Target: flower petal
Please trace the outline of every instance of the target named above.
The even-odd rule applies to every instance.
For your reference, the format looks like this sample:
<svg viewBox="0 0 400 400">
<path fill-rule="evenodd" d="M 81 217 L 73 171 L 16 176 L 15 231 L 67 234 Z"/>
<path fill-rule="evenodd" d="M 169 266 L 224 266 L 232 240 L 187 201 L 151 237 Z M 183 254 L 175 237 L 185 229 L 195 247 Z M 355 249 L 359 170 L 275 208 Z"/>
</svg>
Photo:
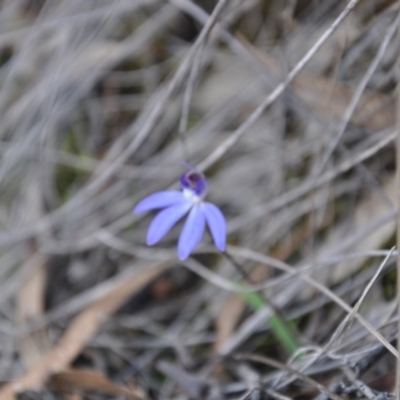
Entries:
<svg viewBox="0 0 400 400">
<path fill-rule="evenodd" d="M 204 214 L 213 239 L 216 246 L 220 251 L 224 251 L 226 246 L 226 237 L 227 233 L 226 222 L 224 217 L 222 213 L 218 207 L 211 203 L 204 203 L 201 205 Z"/>
<path fill-rule="evenodd" d="M 145 198 L 138 203 L 134 209 L 134 213 L 139 213 L 157 209 L 168 207 L 185 201 L 186 199 L 184 195 L 181 191 L 162 191 L 153 194 Z"/>
<path fill-rule="evenodd" d="M 205 217 L 202 209 L 199 205 L 195 205 L 192 209 L 186 221 L 178 242 L 178 256 L 180 260 L 186 259 L 199 243 L 203 235 L 205 227 Z"/>
<path fill-rule="evenodd" d="M 163 238 L 166 234 L 189 210 L 192 206 L 191 202 L 186 202 L 171 206 L 165 209 L 158 213 L 152 221 L 149 227 L 147 235 L 147 244 L 150 246 L 155 244 Z"/>
</svg>

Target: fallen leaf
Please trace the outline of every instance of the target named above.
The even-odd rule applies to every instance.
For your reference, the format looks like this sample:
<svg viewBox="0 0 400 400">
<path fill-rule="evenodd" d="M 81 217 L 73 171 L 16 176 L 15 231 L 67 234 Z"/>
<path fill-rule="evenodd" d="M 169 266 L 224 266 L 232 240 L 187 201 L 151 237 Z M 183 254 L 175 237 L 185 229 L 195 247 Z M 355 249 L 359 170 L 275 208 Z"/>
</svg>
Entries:
<svg viewBox="0 0 400 400">
<path fill-rule="evenodd" d="M 69 370 L 56 374 L 51 378 L 50 385 L 56 389 L 65 391 L 78 390 L 84 392 L 95 392 L 118 396 L 124 396 L 130 399 L 137 400 L 144 400 L 146 397 L 144 393 L 137 387 L 125 387 L 114 383 L 108 379 L 105 375 L 100 372 L 86 369 L 69 369 Z"/>
<path fill-rule="evenodd" d="M 36 238 L 32 238 L 29 243 L 29 247 L 30 255 L 21 269 L 29 271 L 29 275 L 20 288 L 17 294 L 16 305 L 16 319 L 18 328 L 23 332 L 30 325 L 33 320 L 41 318 L 43 316 L 45 308 L 45 295 L 47 279 L 47 256 L 39 252 Z M 51 347 L 46 328 L 42 328 L 20 338 L 17 343 L 21 360 L 28 370 L 41 361 L 48 352 Z M 30 173 L 24 186 L 24 194 L 28 205 L 24 222 L 28 224 L 34 223 L 43 217 L 43 194 L 38 188 L 40 185 L 40 177 L 35 171 Z"/>
<path fill-rule="evenodd" d="M 54 374 L 64 371 L 70 364 L 80 353 L 85 346 L 95 334 L 101 325 L 108 317 L 119 309 L 132 295 L 140 290 L 152 281 L 161 273 L 170 268 L 172 264 L 162 263 L 140 272 L 116 285 L 112 291 L 101 299 L 94 303 L 75 317 L 63 335 L 58 343 L 49 353 L 45 358 L 23 376 L 10 383 L 2 387 L 0 391 L 0 399 L 5 400 L 14 400 L 17 393 L 29 390 L 35 390 L 39 391 L 43 386 L 48 378 Z"/>
<path fill-rule="evenodd" d="M 235 330 L 236 327 L 245 308 L 245 303 L 242 297 L 238 295 L 230 295 L 224 303 L 218 315 L 215 323 L 216 325 L 216 340 L 214 346 L 214 353 L 220 353 L 220 349 L 222 349 L 227 341 L 229 340 Z"/>
<path fill-rule="evenodd" d="M 43 316 L 44 310 L 44 300 L 47 277 L 46 264 L 47 260 L 44 255 L 38 253 L 34 253 L 27 261 L 33 272 L 25 284 L 22 285 L 18 293 L 16 307 L 16 316 L 18 328 L 23 331 L 27 328 L 32 321 Z M 47 331 L 43 328 L 29 334 L 18 340 L 18 345 L 19 353 L 24 365 L 27 369 L 31 368 L 44 358 L 50 347 L 50 343 L 48 338 Z"/>
<path fill-rule="evenodd" d="M 244 310 L 247 304 L 242 296 L 236 294 L 232 294 L 227 299 L 223 305 L 216 319 L 216 339 L 213 351 L 217 354 L 221 352 L 227 342 L 235 331 Z M 267 280 L 269 272 L 267 268 L 263 265 L 257 265 L 249 275 L 253 283 L 263 282 Z"/>
</svg>

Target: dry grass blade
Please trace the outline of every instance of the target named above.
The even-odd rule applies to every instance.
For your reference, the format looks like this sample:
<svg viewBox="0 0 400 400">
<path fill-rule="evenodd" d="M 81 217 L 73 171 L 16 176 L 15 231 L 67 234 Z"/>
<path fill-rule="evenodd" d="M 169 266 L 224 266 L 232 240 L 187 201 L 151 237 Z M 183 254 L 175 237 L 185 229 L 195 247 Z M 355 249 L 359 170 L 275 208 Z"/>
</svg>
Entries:
<svg viewBox="0 0 400 400">
<path fill-rule="evenodd" d="M 397 332 L 394 259 L 399 252 L 390 250 L 395 236 L 396 193 L 394 141 L 398 133 L 395 128 L 398 43 L 392 37 L 399 19 L 400 2 L 392 0 L 265 1 L 261 0 L 89 0 L 9 0 L 0 2 L 0 376 L 0 400 L 31 396 L 50 400 L 116 397 L 143 399 L 143 387 L 154 400 L 269 397 L 280 400 L 307 395 L 298 391 L 307 384 L 302 375 L 288 375 L 287 365 L 318 382 L 332 382 L 330 388 L 335 394 L 345 366 L 355 367 L 354 391 L 361 381 L 394 371 L 394 342 Z M 137 215 L 131 209 L 149 194 L 178 188 L 183 160 L 207 172 L 207 201 L 219 207 L 227 220 L 228 259 L 219 253 L 208 226 L 192 256 L 180 263 L 185 268 L 173 268 L 185 216 L 153 248 L 145 244 L 154 211 Z M 279 335 L 272 335 L 277 325 L 270 317 L 276 309 L 287 318 L 301 343 L 300 357 L 280 351 Z M 233 356 L 246 350 L 277 360 L 276 369 L 254 362 L 231 362 Z M 319 400 L 330 397 L 324 391 Z"/>
<path fill-rule="evenodd" d="M 396 200 L 397 219 L 397 249 L 400 250 L 400 61 L 398 58 L 397 63 L 397 96 L 396 100 L 397 102 L 396 107 L 397 128 L 396 143 L 396 186 L 397 192 Z M 397 314 L 398 318 L 397 325 L 397 348 L 400 354 L 400 255 L 397 256 L 397 280 L 396 284 L 397 296 Z M 400 356 L 397 359 L 395 385 L 396 399 L 400 400 Z M 397 41 L 400 42 L 400 28 L 398 25 L 397 36 Z"/>
<path fill-rule="evenodd" d="M 283 83 L 279 84 L 265 100 L 255 109 L 241 126 L 233 132 L 231 136 L 208 156 L 198 167 L 201 170 L 205 170 L 212 166 L 216 162 L 243 136 L 260 117 L 267 108 L 269 107 L 279 98 L 294 79 L 307 64 L 319 49 L 323 46 L 326 41 L 335 31 L 352 11 L 359 1 L 360 0 L 351 0 L 346 7 L 337 18 L 311 48 L 288 74 Z"/>
<path fill-rule="evenodd" d="M 292 375 L 308 384 L 312 387 L 316 389 L 321 393 L 323 393 L 332 399 L 337 400 L 342 400 L 340 397 L 318 382 L 312 379 L 298 371 L 292 368 L 280 363 L 275 360 L 270 358 L 257 355 L 240 354 L 234 357 L 236 360 L 243 361 L 250 361 L 264 364 L 288 373 L 288 374 Z"/>
<path fill-rule="evenodd" d="M 305 273 L 299 272 L 288 264 L 256 252 L 250 249 L 230 247 L 229 250 L 232 254 L 254 260 L 257 262 L 263 262 L 266 264 L 281 270 L 291 275 L 299 277 L 302 280 L 312 286 L 332 300 L 344 310 L 350 314 L 352 313 L 353 309 L 334 293 L 330 289 L 316 281 Z M 359 314 L 355 314 L 355 317 L 365 328 L 368 331 L 390 352 L 396 357 L 398 357 L 397 350 L 367 321 Z"/>
<path fill-rule="evenodd" d="M 0 398 L 5 400 L 15 398 L 16 393 L 26 390 L 40 390 L 47 379 L 53 374 L 61 372 L 68 367 L 73 360 L 77 357 L 84 347 L 97 331 L 101 325 L 106 319 L 126 302 L 133 294 L 142 289 L 161 273 L 169 268 L 169 265 L 161 264 L 148 269 L 138 274 L 125 282 L 122 282 L 114 291 L 92 305 L 75 317 L 57 344 L 41 362 L 35 366 L 25 375 L 11 383 L 3 387 L 0 391 Z"/>
<path fill-rule="evenodd" d="M 196 399 L 200 399 L 204 397 L 206 392 L 208 388 L 208 384 L 203 380 L 194 376 L 187 372 L 167 362 L 159 362 L 158 367 L 159 371 L 166 375 L 174 381 L 181 386 L 184 392 L 188 394 L 190 398 Z"/>
<path fill-rule="evenodd" d="M 347 315 L 338 328 L 332 336 L 328 345 L 327 346 L 328 348 L 334 345 L 335 342 L 342 333 L 343 335 L 345 330 L 348 326 L 354 319 L 359 310 L 360 307 L 372 286 L 376 281 L 378 277 L 381 273 L 383 268 L 387 265 L 387 263 L 395 249 L 394 246 L 389 253 L 385 258 L 379 267 L 375 274 L 371 279 L 357 302 L 353 308 L 350 314 Z"/>
<path fill-rule="evenodd" d="M 293 81 L 293 88 L 301 99 L 315 111 L 317 111 L 330 118 L 341 119 L 353 97 L 355 92 L 352 87 L 343 83 L 310 73 L 306 71 L 301 71 Z M 395 126 L 395 103 L 393 97 L 385 94 L 371 91 L 367 89 L 363 88 L 362 93 L 359 97 L 357 109 L 350 116 L 350 120 L 353 124 L 373 132 L 378 132 Z M 280 72 L 280 67 L 278 62 L 269 54 L 261 51 L 251 44 L 241 35 L 237 35 L 238 39 L 248 51 L 255 55 L 269 70 L 276 74 Z"/>
</svg>

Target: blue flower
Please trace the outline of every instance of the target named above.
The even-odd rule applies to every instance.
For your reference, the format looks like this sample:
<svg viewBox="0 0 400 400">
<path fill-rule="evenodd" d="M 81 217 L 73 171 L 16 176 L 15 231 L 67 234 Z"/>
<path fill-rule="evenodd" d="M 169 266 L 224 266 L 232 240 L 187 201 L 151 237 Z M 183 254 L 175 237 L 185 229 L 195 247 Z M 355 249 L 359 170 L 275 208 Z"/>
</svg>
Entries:
<svg viewBox="0 0 400 400">
<path fill-rule="evenodd" d="M 224 251 L 226 246 L 226 221 L 221 211 L 214 204 L 204 201 L 207 191 L 208 185 L 204 175 L 193 169 L 179 177 L 182 188 L 182 191 L 163 191 L 152 194 L 139 202 L 134 209 L 135 214 L 153 210 L 162 209 L 155 217 L 150 224 L 147 235 L 147 244 L 151 246 L 159 242 L 184 215 L 189 214 L 179 238 L 178 247 L 178 256 L 180 260 L 186 259 L 194 250 L 202 238 L 207 224 L 216 246 L 220 251 Z"/>
</svg>

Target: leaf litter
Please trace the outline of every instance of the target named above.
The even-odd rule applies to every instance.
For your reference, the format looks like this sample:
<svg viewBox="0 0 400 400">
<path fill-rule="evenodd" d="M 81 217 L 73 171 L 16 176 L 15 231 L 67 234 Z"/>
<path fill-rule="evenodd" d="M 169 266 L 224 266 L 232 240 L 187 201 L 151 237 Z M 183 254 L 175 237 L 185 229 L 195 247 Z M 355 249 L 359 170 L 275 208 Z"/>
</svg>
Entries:
<svg viewBox="0 0 400 400">
<path fill-rule="evenodd" d="M 394 144 L 395 131 L 398 39 L 395 34 L 381 55 L 380 48 L 397 22 L 398 3 L 384 0 L 374 2 L 348 1 L 190 1 L 41 1 L 9 0 L 0 4 L 0 296 L 2 303 L 0 318 L 0 398 L 66 398 L 209 399 L 296 398 L 377 397 L 393 391 L 394 348 L 397 332 L 394 259 L 396 192 Z M 182 161 L 205 168 L 210 200 L 221 208 L 228 222 L 228 257 L 212 248 L 209 234 L 184 266 L 176 269 L 175 247 L 180 228 L 173 229 L 159 245 L 147 249 L 144 240 L 149 217 L 132 215 L 132 208 L 146 195 L 172 187 L 182 172 Z M 300 348 L 291 356 L 271 332 L 270 316 L 276 314 L 294 326 Z M 255 308 L 239 290 L 256 291 L 263 301 Z M 351 100 L 358 100 L 352 114 L 347 114 Z"/>
</svg>

